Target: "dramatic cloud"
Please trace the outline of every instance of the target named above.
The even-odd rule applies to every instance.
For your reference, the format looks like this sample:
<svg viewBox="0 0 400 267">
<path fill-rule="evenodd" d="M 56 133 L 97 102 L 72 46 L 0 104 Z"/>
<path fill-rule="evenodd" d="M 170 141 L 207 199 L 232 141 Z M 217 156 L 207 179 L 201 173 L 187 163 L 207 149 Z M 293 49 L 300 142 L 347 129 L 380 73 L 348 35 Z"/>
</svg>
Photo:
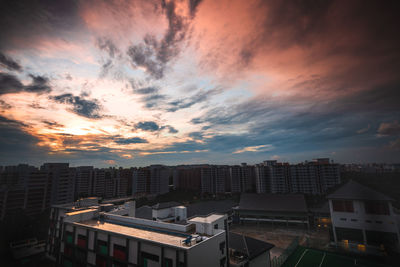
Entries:
<svg viewBox="0 0 400 267">
<path fill-rule="evenodd" d="M 156 131 L 160 129 L 159 125 L 156 123 L 152 121 L 144 121 L 146 122 L 141 122 L 137 123 L 135 127 L 136 129 L 140 129 L 146 131 Z"/>
<path fill-rule="evenodd" d="M 96 119 L 100 118 L 99 112 L 101 109 L 101 107 L 96 99 L 91 100 L 87 100 L 82 98 L 78 96 L 74 96 L 71 94 L 62 94 L 64 95 L 60 95 L 52 97 L 50 98 L 52 99 L 56 102 L 65 104 L 72 105 L 72 111 L 77 114 L 84 117 Z"/>
<path fill-rule="evenodd" d="M 147 140 L 142 138 L 137 137 L 133 137 L 131 138 L 118 138 L 114 140 L 115 143 L 120 144 L 132 144 L 145 143 L 149 142 Z"/>
<path fill-rule="evenodd" d="M 140 130 L 153 132 L 160 131 L 166 129 L 167 129 L 169 133 L 178 133 L 178 130 L 177 130 L 173 127 L 169 125 L 161 126 L 155 122 L 153 121 L 143 121 L 145 122 L 140 122 L 135 125 L 135 129 L 140 129 Z"/>
<path fill-rule="evenodd" d="M 22 69 L 21 65 L 11 58 L 7 56 L 0 52 L 0 66 L 1 66 L 8 69 L 8 70 L 15 71 L 21 71 Z"/>
<path fill-rule="evenodd" d="M 143 38 L 143 43 L 130 46 L 127 52 L 127 54 L 130 58 L 134 68 L 144 68 L 149 75 L 155 79 L 160 79 L 164 77 L 164 73 L 168 63 L 179 54 L 180 50 L 179 45 L 184 40 L 188 25 L 184 16 L 177 14 L 176 5 L 174 1 L 170 1 L 168 2 L 162 1 L 162 7 L 165 13 L 168 23 L 168 27 L 166 32 L 161 40 L 158 40 L 154 35 L 148 34 Z M 193 15 L 197 4 L 192 1 L 190 5 Z"/>
<path fill-rule="evenodd" d="M 334 157 L 335 161 L 394 161 L 399 158 L 400 78 L 400 36 L 398 32 L 400 6 L 396 0 L 380 1 L 238 0 L 176 0 L 112 1 L 76 0 L 72 1 L 23 0 L 0 2 L 0 113 L 2 120 L 1 162 L 12 164 L 24 159 L 18 151 L 26 150 L 42 159 L 65 160 L 75 164 L 141 166 L 157 163 L 255 163 L 279 155 L 281 160 L 298 161 L 318 157 Z M 18 148 L 14 154 L 12 145 Z"/>
<path fill-rule="evenodd" d="M 51 87 L 50 87 L 48 78 L 41 76 L 29 75 L 33 81 L 28 85 L 23 85 L 17 77 L 11 74 L 4 73 L 0 73 L 0 95 L 5 94 L 23 92 L 42 93 L 51 91 Z"/>
</svg>

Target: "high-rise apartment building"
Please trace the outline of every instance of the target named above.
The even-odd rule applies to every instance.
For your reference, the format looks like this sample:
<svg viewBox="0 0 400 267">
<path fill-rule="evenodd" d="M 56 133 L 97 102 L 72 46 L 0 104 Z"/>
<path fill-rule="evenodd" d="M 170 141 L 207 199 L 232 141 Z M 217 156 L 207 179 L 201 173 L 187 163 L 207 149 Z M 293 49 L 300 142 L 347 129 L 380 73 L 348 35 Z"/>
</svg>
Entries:
<svg viewBox="0 0 400 267">
<path fill-rule="evenodd" d="M 93 166 L 81 166 L 75 168 L 75 183 L 76 181 L 75 190 L 75 199 L 79 199 L 78 198 L 91 196 L 93 191 L 93 182 L 94 170 Z"/>
<path fill-rule="evenodd" d="M 160 194 L 164 194 L 169 192 L 169 179 L 172 174 L 171 170 L 165 166 L 161 165 L 151 165 L 150 168 L 150 194 L 158 195 Z"/>
<path fill-rule="evenodd" d="M 6 166 L 1 173 L 0 196 L 0 220 L 2 220 L 9 215 L 23 212 L 27 215 L 38 215 L 50 206 L 51 192 L 51 187 L 52 181 L 49 173 L 41 171 L 32 166 L 23 164 L 16 166 Z"/>
<path fill-rule="evenodd" d="M 41 166 L 41 170 L 46 172 L 50 174 L 52 182 L 51 199 L 51 204 L 60 204 L 69 203 L 74 201 L 75 193 L 75 175 L 73 169 L 69 169 L 69 163 L 46 163 Z"/>
<path fill-rule="evenodd" d="M 340 183 L 340 170 L 338 164 L 330 163 L 328 158 L 313 160 L 315 161 L 291 165 L 287 163 L 279 163 L 276 161 L 264 161 L 264 163 L 256 164 L 255 169 L 256 191 L 258 193 L 288 193 L 319 194 L 324 194 L 330 188 Z"/>
<path fill-rule="evenodd" d="M 145 194 L 150 192 L 150 169 L 146 167 L 147 168 L 141 168 L 135 169 L 133 170 L 132 179 L 132 193 L 133 195 L 138 194 Z"/>
</svg>

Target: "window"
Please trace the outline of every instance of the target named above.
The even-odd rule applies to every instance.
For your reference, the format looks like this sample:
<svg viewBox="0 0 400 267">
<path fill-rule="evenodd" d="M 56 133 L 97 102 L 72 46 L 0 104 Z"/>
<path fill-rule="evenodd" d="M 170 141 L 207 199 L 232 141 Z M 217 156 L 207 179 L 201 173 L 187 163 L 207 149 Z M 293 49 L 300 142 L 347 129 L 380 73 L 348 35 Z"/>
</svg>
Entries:
<svg viewBox="0 0 400 267">
<path fill-rule="evenodd" d="M 87 256 L 85 251 L 81 249 L 76 249 L 75 252 L 74 258 L 75 258 L 77 262 L 86 263 L 87 261 Z"/>
<path fill-rule="evenodd" d="M 120 245 L 114 244 L 113 257 L 120 260 L 125 261 L 126 259 L 126 249 L 125 247 Z"/>
<path fill-rule="evenodd" d="M 367 223 L 372 223 L 372 221 L 370 220 L 366 220 Z"/>
<path fill-rule="evenodd" d="M 340 218 L 341 221 L 347 221 L 347 219 L 345 218 Z"/>
<path fill-rule="evenodd" d="M 226 245 L 225 241 L 223 242 L 221 242 L 219 246 L 219 248 L 221 252 L 221 254 L 224 254 L 225 248 L 225 243 Z"/>
<path fill-rule="evenodd" d="M 63 266 L 66 267 L 72 267 L 73 266 L 71 261 L 66 259 L 63 259 Z"/>
<path fill-rule="evenodd" d="M 333 211 L 340 212 L 354 212 L 353 201 L 349 200 L 332 200 Z"/>
<path fill-rule="evenodd" d="M 167 267 L 173 267 L 173 263 L 172 259 L 166 258 L 164 258 L 164 266 Z"/>
<path fill-rule="evenodd" d="M 215 224 L 214 227 L 214 229 L 218 229 L 218 224 Z"/>
<path fill-rule="evenodd" d="M 152 254 L 145 252 L 141 252 L 141 255 L 143 259 L 152 260 L 152 261 L 159 262 L 159 256 L 157 255 Z"/>
<path fill-rule="evenodd" d="M 375 223 L 380 224 L 382 224 L 382 221 L 375 221 Z"/>
<path fill-rule="evenodd" d="M 68 256 L 72 256 L 72 251 L 73 253 L 72 247 L 66 245 L 64 248 L 64 255 Z"/>
<path fill-rule="evenodd" d="M 352 222 L 357 222 L 359 220 L 355 219 L 351 219 Z"/>
<path fill-rule="evenodd" d="M 71 232 L 67 232 L 69 231 L 65 232 L 66 236 L 66 242 L 70 244 L 73 244 L 73 233 Z"/>
<path fill-rule="evenodd" d="M 80 247 L 85 248 L 86 248 L 86 244 L 87 244 L 86 240 L 86 236 L 82 235 L 78 235 L 77 245 Z"/>
<path fill-rule="evenodd" d="M 390 215 L 388 203 L 383 201 L 365 201 L 364 204 L 365 208 L 365 212 L 368 214 L 388 215 Z"/>
<path fill-rule="evenodd" d="M 127 265 L 119 262 L 115 262 L 115 260 L 112 264 L 112 267 L 127 267 Z"/>
<path fill-rule="evenodd" d="M 99 256 L 97 254 L 96 259 L 96 266 L 101 267 L 106 267 L 107 265 L 107 259 L 105 257 Z"/>
<path fill-rule="evenodd" d="M 106 241 L 101 240 L 97 240 L 97 249 L 98 253 L 105 255 L 108 255 L 108 245 Z"/>
<path fill-rule="evenodd" d="M 335 227 L 337 239 L 340 240 L 338 241 L 345 240 L 356 242 L 363 242 L 363 234 L 361 229 L 355 229 L 347 228 Z"/>
</svg>

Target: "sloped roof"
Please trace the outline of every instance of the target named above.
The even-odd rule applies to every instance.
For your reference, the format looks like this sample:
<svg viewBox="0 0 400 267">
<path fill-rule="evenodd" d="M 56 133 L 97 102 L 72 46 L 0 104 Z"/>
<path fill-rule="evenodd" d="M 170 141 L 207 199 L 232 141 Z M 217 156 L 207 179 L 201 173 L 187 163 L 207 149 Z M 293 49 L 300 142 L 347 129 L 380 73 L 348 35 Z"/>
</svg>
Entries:
<svg viewBox="0 0 400 267">
<path fill-rule="evenodd" d="M 250 260 L 258 256 L 266 251 L 268 251 L 274 247 L 274 245 L 263 241 L 246 236 L 238 234 L 231 232 L 229 232 L 229 248 L 244 254 L 247 255 Z"/>
<path fill-rule="evenodd" d="M 385 195 L 370 188 L 360 184 L 352 180 L 349 180 L 348 182 L 340 187 L 334 192 L 328 195 L 327 198 L 330 199 L 342 199 L 363 200 L 377 200 L 388 201 L 392 201 L 394 200 Z"/>
<path fill-rule="evenodd" d="M 181 206 L 181 203 L 175 202 L 176 201 L 172 201 L 168 202 L 158 203 L 152 206 L 153 209 L 157 210 L 169 208 L 177 206 Z"/>
<path fill-rule="evenodd" d="M 307 206 L 305 200 L 304 195 L 298 194 L 250 194 L 246 193 L 241 195 L 239 206 L 240 210 L 265 211 L 276 212 L 307 212 Z"/>
</svg>

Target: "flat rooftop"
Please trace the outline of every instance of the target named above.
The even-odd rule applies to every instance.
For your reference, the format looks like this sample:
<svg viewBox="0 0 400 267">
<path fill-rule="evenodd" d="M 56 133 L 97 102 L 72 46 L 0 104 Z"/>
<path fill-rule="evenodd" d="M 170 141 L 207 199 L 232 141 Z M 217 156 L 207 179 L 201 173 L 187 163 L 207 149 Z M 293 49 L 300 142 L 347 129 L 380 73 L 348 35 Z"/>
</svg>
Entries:
<svg viewBox="0 0 400 267">
<path fill-rule="evenodd" d="M 79 214 L 84 213 L 95 211 L 99 210 L 97 209 L 83 209 L 79 210 L 66 213 L 67 216 L 70 216 Z"/>
<path fill-rule="evenodd" d="M 157 243 L 160 243 L 181 248 L 190 248 L 187 246 L 182 244 L 182 241 L 185 240 L 184 233 L 180 236 L 171 232 L 170 234 L 166 233 L 158 232 L 157 229 L 151 229 L 150 226 L 148 230 L 144 229 L 133 226 L 125 226 L 117 224 L 102 221 L 94 220 L 89 220 L 73 224 L 89 227 L 96 229 L 124 235 L 129 236 L 140 239 L 153 241 Z M 185 234 L 188 236 L 190 234 Z"/>
<path fill-rule="evenodd" d="M 226 215 L 216 214 L 210 214 L 212 215 L 204 216 L 197 216 L 189 219 L 188 221 L 192 222 L 209 223 L 213 222 L 224 217 Z"/>
</svg>

